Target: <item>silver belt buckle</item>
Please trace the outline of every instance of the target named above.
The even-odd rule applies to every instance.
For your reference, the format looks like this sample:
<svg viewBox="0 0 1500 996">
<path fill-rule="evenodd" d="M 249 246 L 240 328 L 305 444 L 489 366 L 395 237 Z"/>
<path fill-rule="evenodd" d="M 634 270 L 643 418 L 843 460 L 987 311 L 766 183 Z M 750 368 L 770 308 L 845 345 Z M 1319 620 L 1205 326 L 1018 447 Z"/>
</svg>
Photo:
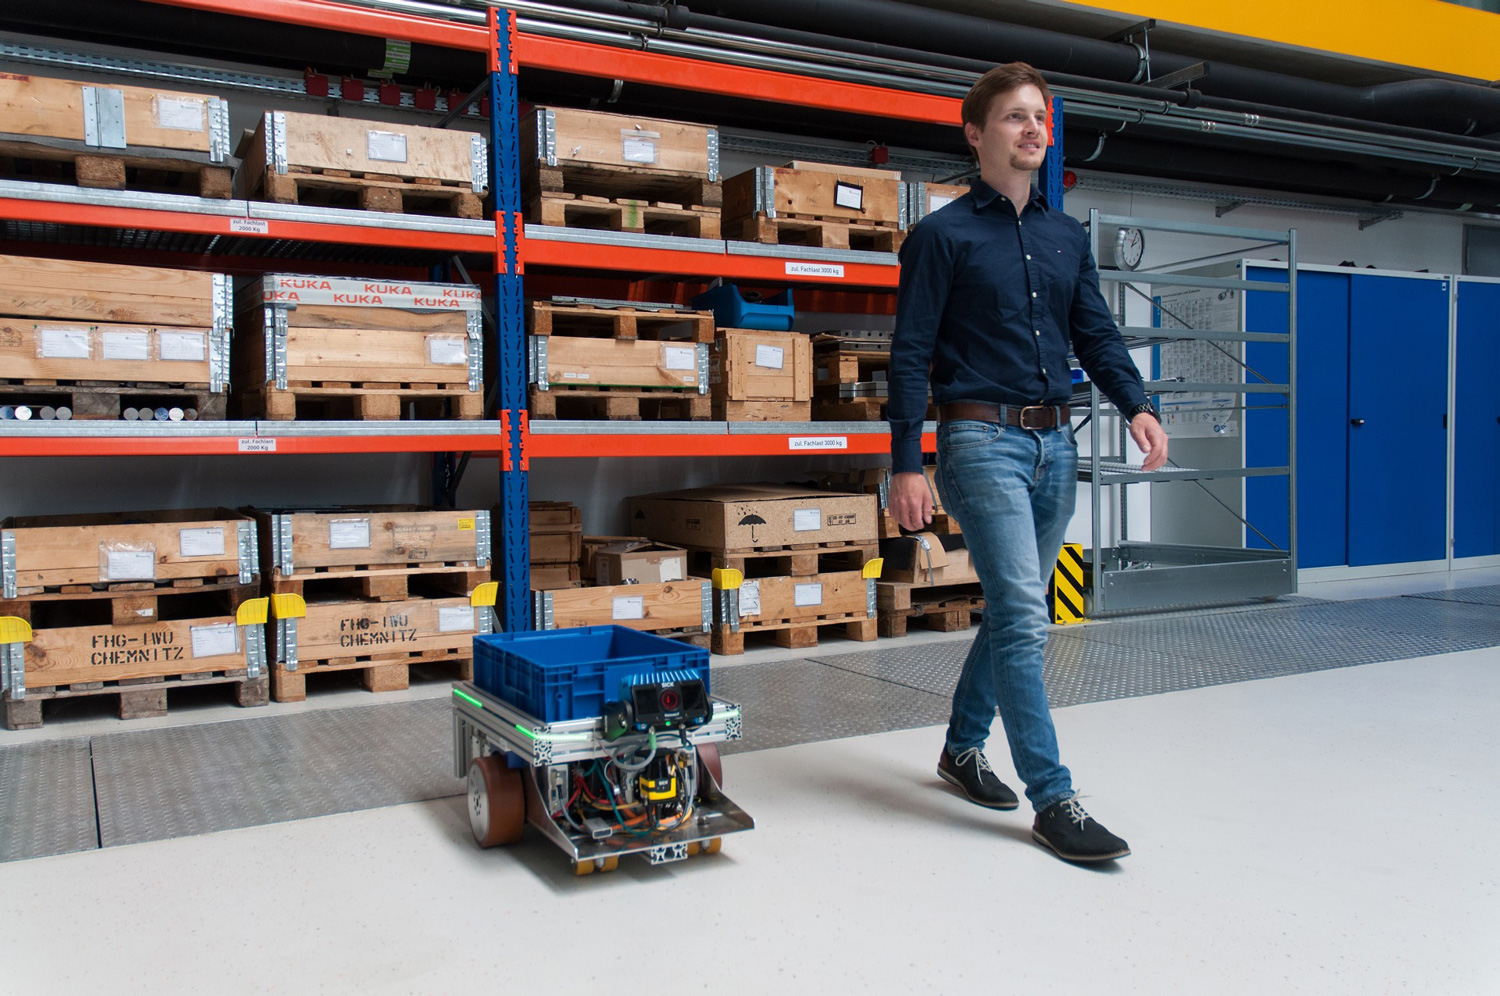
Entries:
<svg viewBox="0 0 1500 996">
<path fill-rule="evenodd" d="M 1055 423 L 1055 414 L 1051 421 L 1045 422 L 1039 421 L 1033 425 L 1028 419 L 1028 413 L 1051 413 L 1052 409 L 1048 406 L 1027 406 L 1020 409 L 1019 416 L 1019 423 L 1021 428 L 1034 431 L 1049 428 Z"/>
</svg>

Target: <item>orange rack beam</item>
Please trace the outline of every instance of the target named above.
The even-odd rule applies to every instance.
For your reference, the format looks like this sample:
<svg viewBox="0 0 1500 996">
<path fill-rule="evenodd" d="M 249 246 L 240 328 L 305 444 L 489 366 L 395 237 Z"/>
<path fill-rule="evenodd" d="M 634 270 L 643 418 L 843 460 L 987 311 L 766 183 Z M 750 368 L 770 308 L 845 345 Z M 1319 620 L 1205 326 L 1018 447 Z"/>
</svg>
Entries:
<svg viewBox="0 0 1500 996">
<path fill-rule="evenodd" d="M 614 434 L 529 434 L 526 444 L 528 458 L 557 458 L 636 457 L 773 456 L 824 453 L 882 455 L 889 452 L 891 440 L 887 432 L 863 433 L 730 434 L 724 435 L 681 434 L 677 435 L 653 434 L 630 435 Z M 841 440 L 843 445 L 823 445 L 793 446 L 796 440 Z M 935 434 L 923 433 L 922 444 L 925 452 L 935 452 Z"/>
<path fill-rule="evenodd" d="M 163 456 L 330 454 L 442 452 L 486 451 L 500 446 L 502 441 L 497 427 L 494 435 L 335 436 L 265 436 L 241 435 L 172 437 L 168 436 L 83 437 L 71 436 L 7 436 L 0 432 L 0 457 Z"/>
<path fill-rule="evenodd" d="M 409 41 L 456 49 L 486 52 L 492 45 L 486 26 L 481 24 L 464 24 L 395 12 L 386 12 L 324 0 L 254 0 L 253 4 L 240 0 L 149 0 L 152 2 L 210 12 Z"/>
<path fill-rule="evenodd" d="M 796 262 L 796 247 L 786 247 L 786 256 L 771 257 L 633 247 L 533 238 L 526 240 L 526 262 L 528 266 L 550 266 L 643 273 L 683 275 L 749 280 L 767 284 L 812 283 L 828 286 L 863 287 L 895 289 L 898 278 L 898 267 L 865 263 L 835 263 L 842 271 L 842 276 L 831 276 L 826 273 L 788 274 L 787 262 Z M 828 265 L 822 260 L 804 260 L 808 264 L 819 267 Z"/>
</svg>

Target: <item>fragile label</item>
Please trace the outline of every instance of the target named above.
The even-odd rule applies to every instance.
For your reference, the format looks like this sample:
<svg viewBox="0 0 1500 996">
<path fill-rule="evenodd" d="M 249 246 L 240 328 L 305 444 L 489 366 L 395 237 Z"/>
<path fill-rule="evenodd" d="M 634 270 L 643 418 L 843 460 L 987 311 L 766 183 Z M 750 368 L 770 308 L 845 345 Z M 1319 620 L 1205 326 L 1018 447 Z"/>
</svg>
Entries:
<svg viewBox="0 0 1500 996">
<path fill-rule="evenodd" d="M 270 233 L 270 225 L 268 219 L 230 218 L 229 223 L 230 231 L 239 234 L 264 235 Z"/>
<path fill-rule="evenodd" d="M 848 436 L 795 436 L 788 439 L 789 450 L 793 451 L 816 450 L 848 450 Z"/>
<path fill-rule="evenodd" d="M 191 636 L 192 656 L 196 658 L 228 655 L 236 653 L 239 649 L 237 627 L 232 623 L 190 627 Z"/>
<path fill-rule="evenodd" d="M 823 583 L 806 583 L 794 585 L 794 605 L 800 607 L 821 605 L 823 600 Z"/>
<path fill-rule="evenodd" d="M 755 366 L 779 370 L 784 369 L 784 347 L 757 344 L 755 354 Z"/>
<path fill-rule="evenodd" d="M 101 337 L 102 352 L 104 360 L 135 361 L 149 361 L 149 334 L 145 332 L 102 332 Z"/>
<path fill-rule="evenodd" d="M 367 132 L 367 158 L 372 160 L 407 163 L 407 136 L 401 133 L 371 130 Z"/>
<path fill-rule="evenodd" d="M 428 358 L 431 363 L 441 365 L 466 365 L 468 361 L 467 350 L 467 342 L 465 338 L 450 336 L 431 336 L 427 338 Z"/>
<path fill-rule="evenodd" d="M 804 276 L 842 279 L 845 275 L 845 267 L 841 264 L 822 264 L 788 261 L 785 265 L 785 275 L 790 276 Z"/>
<path fill-rule="evenodd" d="M 159 358 L 164 361 L 181 361 L 202 362 L 206 357 L 206 335 L 202 333 L 188 332 L 159 332 Z"/>
<path fill-rule="evenodd" d="M 438 611 L 439 631 L 445 633 L 450 632 L 471 631 L 475 629 L 474 616 L 474 609 L 469 606 L 454 606 L 440 607 Z"/>
<path fill-rule="evenodd" d="M 697 369 L 697 351 L 695 347 L 672 346 L 663 346 L 663 367 L 667 370 L 687 370 L 692 371 Z"/>
<path fill-rule="evenodd" d="M 205 130 L 205 113 L 206 103 L 202 98 L 188 97 L 171 97 L 158 95 L 153 98 L 153 116 L 157 126 L 166 129 L 198 132 Z"/>
<path fill-rule="evenodd" d="M 644 618 L 644 596 L 613 597 L 612 620 L 635 620 Z"/>
<path fill-rule="evenodd" d="M 151 580 L 155 578 L 156 559 L 154 550 L 109 550 L 106 555 L 105 562 L 104 581 Z"/>
<path fill-rule="evenodd" d="M 38 328 L 38 354 L 40 358 L 65 359 L 89 359 L 91 354 L 90 349 L 89 333 L 87 329 Z"/>
<path fill-rule="evenodd" d="M 332 519 L 329 524 L 329 549 L 365 549 L 371 546 L 370 521 L 364 517 L 356 519 Z"/>
<path fill-rule="evenodd" d="M 794 531 L 814 531 L 822 529 L 822 516 L 820 508 L 812 508 L 808 509 L 794 509 Z"/>
<path fill-rule="evenodd" d="M 192 528 L 179 530 L 179 553 L 182 558 L 207 557 L 221 557 L 225 554 L 224 531 L 223 527 L 213 527 L 209 528 Z"/>
<path fill-rule="evenodd" d="M 273 438 L 266 438 L 256 437 L 254 438 L 241 438 L 237 439 L 238 447 L 238 452 L 244 453 L 255 452 L 263 452 L 268 453 L 277 451 L 277 440 Z"/>
<path fill-rule="evenodd" d="M 659 138 L 659 133 L 646 132 L 622 131 L 622 159 L 626 162 L 646 164 L 655 164 L 657 147 L 655 139 Z"/>
<path fill-rule="evenodd" d="M 863 211 L 863 191 L 861 187 L 840 181 L 836 183 L 834 199 L 835 205 L 844 208 L 857 211 Z"/>
<path fill-rule="evenodd" d="M 752 581 L 744 581 L 739 589 L 739 617 L 755 616 L 761 614 L 760 583 L 757 579 Z"/>
</svg>

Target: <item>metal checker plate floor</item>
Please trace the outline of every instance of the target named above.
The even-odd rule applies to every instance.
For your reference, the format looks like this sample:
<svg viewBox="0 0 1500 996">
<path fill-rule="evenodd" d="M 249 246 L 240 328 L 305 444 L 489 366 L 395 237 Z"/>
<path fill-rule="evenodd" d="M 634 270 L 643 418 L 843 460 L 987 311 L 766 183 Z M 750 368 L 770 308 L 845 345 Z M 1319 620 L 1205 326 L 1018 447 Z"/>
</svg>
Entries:
<svg viewBox="0 0 1500 996">
<path fill-rule="evenodd" d="M 26 745 L 0 750 L 0 862 L 97 848 L 98 841 L 89 738 L 79 738 Z"/>
<path fill-rule="evenodd" d="M 1412 595 L 1407 597 L 1423 599 L 1431 599 L 1475 604 L 1500 605 L 1500 585 L 1493 585 L 1456 589 L 1448 589 Z"/>
</svg>

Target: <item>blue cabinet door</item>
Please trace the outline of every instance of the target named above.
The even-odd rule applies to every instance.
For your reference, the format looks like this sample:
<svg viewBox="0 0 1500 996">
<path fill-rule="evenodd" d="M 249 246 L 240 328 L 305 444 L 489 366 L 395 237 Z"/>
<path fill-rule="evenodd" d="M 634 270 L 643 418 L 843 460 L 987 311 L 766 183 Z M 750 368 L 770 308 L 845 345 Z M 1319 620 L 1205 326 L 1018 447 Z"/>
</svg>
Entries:
<svg viewBox="0 0 1500 996">
<path fill-rule="evenodd" d="M 1347 565 L 1348 385 L 1350 274 L 1304 271 L 1298 277 L 1297 501 L 1298 505 L 1298 568 Z M 1287 549 L 1288 489 L 1284 478 L 1251 478 L 1246 481 L 1246 518 L 1282 549 Z M 1286 412 L 1268 409 L 1245 412 L 1246 466 L 1284 466 L 1288 464 Z M 1288 311 L 1286 294 L 1249 292 L 1246 296 L 1246 332 L 1286 332 Z M 1272 382 L 1286 382 L 1289 350 L 1282 344 L 1249 343 L 1246 350 L 1247 364 Z M 1250 267 L 1246 273 L 1250 280 L 1285 281 L 1286 270 Z M 1282 403 L 1282 396 L 1251 395 L 1246 398 L 1251 408 Z M 1248 531 L 1247 546 L 1266 550 L 1270 546 Z"/>
<path fill-rule="evenodd" d="M 1445 559 L 1449 284 L 1440 280 L 1355 274 L 1351 275 L 1349 348 L 1348 455 L 1348 565 L 1361 566 Z"/>
<path fill-rule="evenodd" d="M 1455 557 L 1500 555 L 1500 284 L 1460 281 L 1458 289 L 1457 330 L 1457 400 L 1455 416 L 1455 550 Z"/>
</svg>

